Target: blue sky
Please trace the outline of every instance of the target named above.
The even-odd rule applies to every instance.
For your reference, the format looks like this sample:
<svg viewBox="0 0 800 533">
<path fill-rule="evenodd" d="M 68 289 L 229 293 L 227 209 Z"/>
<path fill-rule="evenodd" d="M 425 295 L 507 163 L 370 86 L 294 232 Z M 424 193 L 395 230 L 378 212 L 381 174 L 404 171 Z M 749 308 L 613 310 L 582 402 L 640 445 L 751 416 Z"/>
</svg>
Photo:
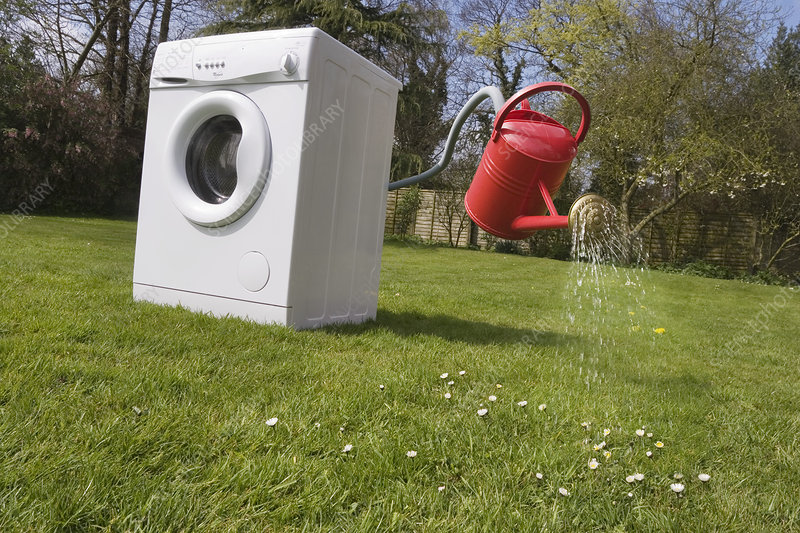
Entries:
<svg viewBox="0 0 800 533">
<path fill-rule="evenodd" d="M 791 11 L 792 12 L 786 20 L 785 23 L 788 27 L 795 27 L 800 21 L 800 0 L 780 0 L 780 3 L 784 11 Z"/>
</svg>

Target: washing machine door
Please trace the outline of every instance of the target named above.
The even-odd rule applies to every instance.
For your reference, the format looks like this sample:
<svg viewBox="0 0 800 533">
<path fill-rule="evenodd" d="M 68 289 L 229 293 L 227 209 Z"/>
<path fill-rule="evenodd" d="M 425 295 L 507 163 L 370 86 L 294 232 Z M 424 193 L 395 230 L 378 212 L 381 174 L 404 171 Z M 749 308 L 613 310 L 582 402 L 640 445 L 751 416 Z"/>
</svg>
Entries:
<svg viewBox="0 0 800 533">
<path fill-rule="evenodd" d="M 262 113 L 254 102 L 242 94 L 227 90 L 219 90 L 202 95 L 191 102 L 178 117 L 168 138 L 168 153 L 171 160 L 169 172 L 169 189 L 174 204 L 187 219 L 196 224 L 209 227 L 220 227 L 234 222 L 249 210 L 263 192 L 267 181 L 271 156 L 270 132 Z"/>
</svg>

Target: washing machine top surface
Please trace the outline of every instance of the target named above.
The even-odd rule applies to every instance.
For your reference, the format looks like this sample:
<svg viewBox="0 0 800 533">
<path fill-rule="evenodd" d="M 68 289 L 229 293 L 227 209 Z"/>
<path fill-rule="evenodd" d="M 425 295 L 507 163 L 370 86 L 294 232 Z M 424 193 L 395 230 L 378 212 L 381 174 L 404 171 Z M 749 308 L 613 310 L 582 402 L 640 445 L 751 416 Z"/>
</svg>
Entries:
<svg viewBox="0 0 800 533">
<path fill-rule="evenodd" d="M 357 61 L 400 89 L 401 83 L 381 69 L 316 27 L 229 34 L 166 42 L 159 45 L 155 56 L 151 76 L 150 89 L 157 89 L 250 83 L 266 83 L 310 80 L 312 48 L 321 44 L 352 60 Z"/>
</svg>

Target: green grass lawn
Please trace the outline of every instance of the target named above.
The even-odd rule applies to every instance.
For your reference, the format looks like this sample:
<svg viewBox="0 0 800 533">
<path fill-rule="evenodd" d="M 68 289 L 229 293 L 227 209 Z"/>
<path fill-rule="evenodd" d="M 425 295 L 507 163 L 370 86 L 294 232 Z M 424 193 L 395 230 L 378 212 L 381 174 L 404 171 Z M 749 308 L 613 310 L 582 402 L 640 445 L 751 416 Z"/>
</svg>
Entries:
<svg viewBox="0 0 800 533">
<path fill-rule="evenodd" d="M 388 243 L 385 248 L 377 322 L 299 332 L 131 301 L 135 223 L 94 219 L 34 218 L 15 226 L 11 217 L 0 217 L 11 229 L 0 244 L 0 531 L 588 531 L 800 531 L 800 296 L 796 290 L 628 269 L 597 269 L 544 259 Z M 682 498 L 670 490 L 676 472 L 684 475 Z M 624 478 L 637 472 L 645 479 L 628 483 Z M 712 476 L 706 484 L 696 479 L 699 472 Z"/>
</svg>

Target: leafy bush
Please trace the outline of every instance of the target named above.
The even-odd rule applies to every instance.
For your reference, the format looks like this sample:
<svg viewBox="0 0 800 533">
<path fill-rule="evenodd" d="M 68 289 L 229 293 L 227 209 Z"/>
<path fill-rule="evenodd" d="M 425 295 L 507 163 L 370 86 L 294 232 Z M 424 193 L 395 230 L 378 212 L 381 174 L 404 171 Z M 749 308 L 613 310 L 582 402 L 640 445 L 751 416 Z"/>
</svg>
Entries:
<svg viewBox="0 0 800 533">
<path fill-rule="evenodd" d="M 703 261 L 697 261 L 683 264 L 675 263 L 665 263 L 652 266 L 652 269 L 664 272 L 698 276 L 701 277 L 721 279 L 737 279 L 749 283 L 768 285 L 789 285 L 793 283 L 791 278 L 775 272 L 763 270 L 752 273 L 747 273 L 736 275 L 729 269 L 723 266 L 711 264 Z"/>
<path fill-rule="evenodd" d="M 709 278 L 722 279 L 734 279 L 734 274 L 730 269 L 724 266 L 716 265 L 703 261 L 689 262 L 683 267 L 682 272 L 686 274 Z"/>
<path fill-rule="evenodd" d="M 140 167 L 136 143 L 126 136 L 111 122 L 112 113 L 96 93 L 84 90 L 74 84 L 64 84 L 39 72 L 26 72 L 25 81 L 15 91 L 3 84 L 4 97 L 0 119 L 0 191 L 0 210 L 28 213 L 33 210 L 106 214 L 135 211 L 137 202 Z M 19 66 L 8 60 L 8 50 L 3 50 L 3 59 L 0 63 L 0 78 L 6 79 L 20 74 Z"/>
<path fill-rule="evenodd" d="M 529 246 L 531 256 L 544 257 L 559 260 L 569 260 L 571 257 L 571 232 L 568 230 L 548 230 L 546 231 L 538 231 L 526 240 Z"/>
<path fill-rule="evenodd" d="M 791 278 L 782 275 L 771 271 L 761 270 L 751 274 L 749 273 L 739 276 L 739 279 L 748 283 L 767 285 L 788 285 L 792 283 Z"/>
<path fill-rule="evenodd" d="M 516 241 L 502 239 L 498 239 L 494 246 L 494 250 L 499 253 L 514 254 L 522 255 L 523 251 L 520 247 L 518 242 Z"/>
<path fill-rule="evenodd" d="M 397 228 L 400 235 L 405 236 L 411 228 L 416 216 L 417 212 L 421 206 L 422 198 L 419 187 L 415 185 L 404 191 L 399 200 L 395 209 L 397 221 Z"/>
</svg>

